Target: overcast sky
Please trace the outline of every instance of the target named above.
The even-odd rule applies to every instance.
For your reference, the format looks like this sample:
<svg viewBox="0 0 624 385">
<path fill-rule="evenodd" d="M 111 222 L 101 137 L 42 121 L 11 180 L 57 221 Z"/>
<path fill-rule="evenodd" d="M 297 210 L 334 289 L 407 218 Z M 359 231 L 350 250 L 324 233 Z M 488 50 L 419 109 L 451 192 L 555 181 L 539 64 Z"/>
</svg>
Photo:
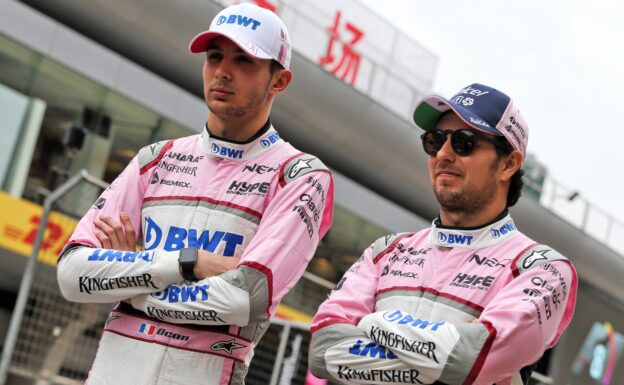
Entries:
<svg viewBox="0 0 624 385">
<path fill-rule="evenodd" d="M 624 22 L 620 19 L 624 13 L 624 5 L 616 0 L 532 0 L 512 1 L 490 0 L 449 1 L 413 0 L 361 0 L 365 4 L 436 54 L 439 61 L 432 92 L 448 97 L 464 86 L 476 82 L 487 84 L 508 94 L 516 101 L 530 128 L 528 151 L 547 167 L 551 176 L 568 187 L 579 191 L 581 195 L 599 207 L 614 214 L 620 221 L 624 221 L 624 125 L 618 117 L 624 103 Z"/>
</svg>

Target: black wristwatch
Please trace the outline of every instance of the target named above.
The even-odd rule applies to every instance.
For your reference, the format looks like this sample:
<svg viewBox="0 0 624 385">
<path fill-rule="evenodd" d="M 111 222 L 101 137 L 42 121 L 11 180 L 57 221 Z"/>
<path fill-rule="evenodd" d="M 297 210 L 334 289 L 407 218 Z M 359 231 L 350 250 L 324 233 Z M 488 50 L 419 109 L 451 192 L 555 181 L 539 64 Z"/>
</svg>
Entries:
<svg viewBox="0 0 624 385">
<path fill-rule="evenodd" d="M 179 263 L 180 271 L 184 279 L 188 281 L 195 281 L 197 280 L 194 274 L 194 268 L 196 264 L 197 260 L 198 253 L 198 249 L 193 247 L 189 248 L 184 248 L 180 250 L 179 259 Z"/>
</svg>

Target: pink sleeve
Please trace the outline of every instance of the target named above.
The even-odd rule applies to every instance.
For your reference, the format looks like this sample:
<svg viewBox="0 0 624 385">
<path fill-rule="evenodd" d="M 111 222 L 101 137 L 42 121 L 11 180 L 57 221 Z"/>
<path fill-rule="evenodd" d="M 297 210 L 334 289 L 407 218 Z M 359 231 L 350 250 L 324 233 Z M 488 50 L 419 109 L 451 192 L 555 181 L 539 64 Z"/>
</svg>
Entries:
<svg viewBox="0 0 624 385">
<path fill-rule="evenodd" d="M 143 180 L 137 157 L 135 157 L 126 168 L 100 196 L 80 221 L 72 236 L 70 237 L 69 244 L 79 244 L 98 248 L 102 245 L 95 235 L 95 227 L 94 222 L 97 217 L 104 216 L 109 216 L 119 222 L 119 213 L 123 211 L 128 214 L 137 233 L 137 238 L 140 238 L 141 224 L 141 207 L 146 184 Z"/>
<path fill-rule="evenodd" d="M 340 323 L 356 325 L 362 317 L 370 313 L 374 312 L 375 302 L 375 294 L 379 273 L 372 257 L 373 245 L 365 250 L 363 254 L 350 268 L 344 275 L 326 301 L 321 304 L 312 322 L 312 333 L 321 328 L 334 324 Z"/>
<path fill-rule="evenodd" d="M 481 350 L 473 371 L 476 376 L 475 383 L 493 383 L 502 378 L 511 377 L 518 369 L 534 363 L 541 357 L 544 351 L 554 346 L 570 322 L 573 314 L 576 300 L 577 276 L 575 269 L 568 261 L 561 260 L 537 266 L 518 274 L 488 305 L 479 318 L 482 323 L 490 326 L 491 344 Z"/>
<path fill-rule="evenodd" d="M 59 258 L 57 266 L 57 279 L 62 293 L 69 301 L 93 303 L 110 303 L 142 294 L 155 292 L 181 279 L 177 259 L 177 251 L 170 252 L 163 250 L 141 251 L 122 251 L 101 249 L 101 243 L 95 235 L 95 219 L 104 215 L 112 217 L 115 221 L 120 222 L 119 213 L 123 211 L 128 214 L 139 238 L 141 230 L 141 206 L 150 167 L 149 163 L 140 169 L 138 157 L 135 157 L 121 174 L 100 196 L 79 223 Z"/>
<path fill-rule="evenodd" d="M 315 252 L 320 240 L 328 230 L 331 224 L 333 212 L 333 181 L 329 171 L 317 171 L 302 176 L 283 186 L 276 194 L 264 213 L 257 232 L 242 256 L 240 265 L 256 269 L 265 275 L 268 282 L 270 304 L 266 310 L 269 315 L 273 314 L 285 294 L 298 282 Z"/>
</svg>

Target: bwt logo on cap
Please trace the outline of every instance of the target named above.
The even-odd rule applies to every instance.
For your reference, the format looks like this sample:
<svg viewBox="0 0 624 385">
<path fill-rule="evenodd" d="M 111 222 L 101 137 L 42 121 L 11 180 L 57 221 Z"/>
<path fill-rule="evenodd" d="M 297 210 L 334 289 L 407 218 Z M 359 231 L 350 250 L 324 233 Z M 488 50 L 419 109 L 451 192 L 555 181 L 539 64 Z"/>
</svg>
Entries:
<svg viewBox="0 0 624 385">
<path fill-rule="evenodd" d="M 251 24 L 251 30 L 256 30 L 259 25 L 260 27 L 261 22 L 252 18 L 242 15 L 238 15 L 234 14 L 227 16 L 223 15 L 218 18 L 216 24 L 221 25 L 225 23 L 230 24 L 237 24 L 248 28 Z"/>
</svg>

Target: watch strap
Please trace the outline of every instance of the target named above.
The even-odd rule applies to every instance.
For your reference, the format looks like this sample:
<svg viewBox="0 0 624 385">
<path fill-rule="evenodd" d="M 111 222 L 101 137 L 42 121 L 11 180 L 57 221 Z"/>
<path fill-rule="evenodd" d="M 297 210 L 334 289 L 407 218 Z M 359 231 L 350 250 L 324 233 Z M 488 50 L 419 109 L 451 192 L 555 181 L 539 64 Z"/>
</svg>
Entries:
<svg viewBox="0 0 624 385">
<path fill-rule="evenodd" d="M 189 248 L 184 248 L 180 250 L 179 259 L 179 264 L 181 273 L 184 279 L 188 281 L 195 281 L 197 280 L 194 274 L 194 268 L 197 261 L 198 249 L 191 247 Z"/>
</svg>

